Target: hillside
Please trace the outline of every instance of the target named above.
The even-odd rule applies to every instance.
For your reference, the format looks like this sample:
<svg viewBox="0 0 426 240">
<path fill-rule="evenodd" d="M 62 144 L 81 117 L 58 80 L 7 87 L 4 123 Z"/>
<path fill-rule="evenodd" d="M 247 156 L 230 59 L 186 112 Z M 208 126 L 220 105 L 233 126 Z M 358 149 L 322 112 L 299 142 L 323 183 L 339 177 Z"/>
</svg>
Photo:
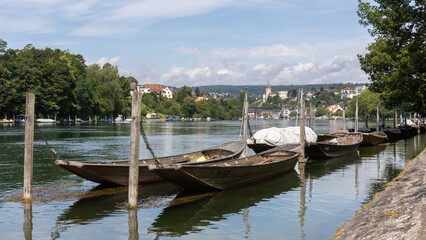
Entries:
<svg viewBox="0 0 426 240">
<path fill-rule="evenodd" d="M 237 95 L 247 87 L 249 94 L 263 95 L 265 92 L 265 85 L 207 85 L 205 86 L 197 86 L 202 91 L 208 91 L 212 93 L 229 93 L 233 95 Z M 331 84 L 316 84 L 302 85 L 305 91 L 309 90 L 313 88 L 319 89 L 322 87 L 325 89 L 336 88 L 344 83 L 333 83 Z M 299 85 L 271 85 L 272 91 L 278 91 L 287 90 L 298 89 Z M 361 84 L 346 83 L 348 86 L 353 87 Z M 191 87 L 194 92 L 196 86 Z"/>
</svg>

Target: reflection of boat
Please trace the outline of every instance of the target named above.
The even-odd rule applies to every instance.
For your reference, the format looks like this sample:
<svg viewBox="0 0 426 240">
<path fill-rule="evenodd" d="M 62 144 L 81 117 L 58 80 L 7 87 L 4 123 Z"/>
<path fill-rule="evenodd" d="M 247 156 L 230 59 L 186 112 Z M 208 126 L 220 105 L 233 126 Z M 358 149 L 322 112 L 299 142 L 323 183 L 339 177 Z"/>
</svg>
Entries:
<svg viewBox="0 0 426 240">
<path fill-rule="evenodd" d="M 196 165 L 182 165 L 178 164 L 158 166 L 152 165 L 148 168 L 166 180 L 170 182 L 188 189 L 226 189 L 262 180 L 288 172 L 294 169 L 301 151 L 301 144 L 287 144 L 252 156 L 229 160 Z"/>
<path fill-rule="evenodd" d="M 386 141 L 387 140 L 387 136 L 384 132 L 380 131 L 374 131 L 376 132 L 366 133 L 362 133 L 362 137 L 363 137 L 361 144 L 362 145 L 377 145 L 382 143 Z"/>
<path fill-rule="evenodd" d="M 299 187 L 300 181 L 297 174 L 294 170 L 286 174 L 260 182 L 236 188 L 225 190 L 218 193 L 211 197 L 202 199 L 188 204 L 172 206 L 165 208 L 148 229 L 148 233 L 155 233 L 159 236 L 181 236 L 196 231 L 201 231 L 203 227 L 211 225 L 217 222 L 222 221 L 227 218 L 232 214 L 239 214 L 242 210 L 254 206 L 263 201 L 267 201 L 295 188 Z M 178 200 L 180 194 L 174 199 Z"/>
<path fill-rule="evenodd" d="M 362 140 L 362 136 L 361 133 L 348 133 L 341 136 L 314 143 L 308 143 L 305 149 L 305 154 L 310 158 L 326 158 L 337 157 L 345 155 L 357 151 L 360 144 Z"/>
<path fill-rule="evenodd" d="M 331 158 L 326 161 L 316 161 L 308 162 L 305 166 L 305 173 L 306 177 L 313 178 L 320 178 L 333 172 L 339 169 L 342 169 L 350 165 L 354 164 L 358 162 L 361 162 L 361 159 L 358 153 L 354 152 L 347 155 L 339 157 L 333 158 Z"/>
<path fill-rule="evenodd" d="M 360 155 L 361 157 L 372 156 L 377 154 L 382 151 L 386 149 L 386 145 L 384 144 L 380 145 L 372 146 L 360 146 L 359 149 Z"/>
<path fill-rule="evenodd" d="M 82 162 L 74 161 L 56 160 L 55 164 L 65 169 L 74 174 L 91 181 L 103 184 L 118 185 L 128 185 L 129 177 L 129 161 L 96 162 Z M 171 156 L 157 158 L 161 164 L 173 164 L 177 163 L 185 165 L 198 164 L 237 158 L 240 156 L 246 145 L 240 141 L 233 141 L 203 150 L 194 152 Z M 155 159 L 143 159 L 139 161 L 139 183 L 146 183 L 150 182 L 161 181 L 162 179 L 153 173 L 149 171 L 147 166 L 155 163 Z"/>
<path fill-rule="evenodd" d="M 111 215 L 115 212 L 122 210 L 122 206 L 126 204 L 128 200 L 128 189 L 123 187 L 113 188 L 101 188 L 97 187 L 86 193 L 87 196 L 94 196 L 92 197 L 86 197 L 77 201 L 60 215 L 57 220 L 61 222 L 65 222 L 68 224 L 87 224 Z M 138 192 L 138 199 L 143 202 L 146 201 L 145 205 L 158 205 L 160 200 L 166 197 L 177 193 L 181 189 L 171 184 L 165 183 L 158 183 L 141 187 Z"/>
</svg>

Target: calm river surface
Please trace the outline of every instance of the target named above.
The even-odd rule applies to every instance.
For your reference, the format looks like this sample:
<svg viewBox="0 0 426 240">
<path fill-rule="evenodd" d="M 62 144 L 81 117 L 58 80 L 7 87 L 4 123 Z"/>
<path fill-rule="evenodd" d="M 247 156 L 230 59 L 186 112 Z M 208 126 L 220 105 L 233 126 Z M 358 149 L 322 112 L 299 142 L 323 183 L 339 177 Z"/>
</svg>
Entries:
<svg viewBox="0 0 426 240">
<path fill-rule="evenodd" d="M 262 182 L 224 191 L 189 197 L 179 188 L 167 183 L 147 185 L 139 188 L 139 210 L 132 212 L 123 207 L 127 200 L 126 188 L 99 190 L 96 184 L 72 175 L 56 166 L 39 133 L 35 129 L 33 197 L 44 201 L 28 204 L 12 201 L 22 195 L 23 183 L 24 126 L 0 125 L 0 239 L 165 239 L 179 237 L 183 239 L 330 239 L 341 225 L 352 217 L 378 191 L 402 170 L 405 164 L 426 147 L 426 135 L 421 135 L 392 144 L 374 147 L 361 147 L 359 153 L 345 157 L 307 163 L 303 174 L 297 171 Z M 40 127 L 50 144 L 62 158 L 69 160 L 84 161 L 127 160 L 129 155 L 130 124 L 100 124 L 44 125 Z M 153 122 L 144 124 L 149 141 L 157 156 L 189 152 L 240 139 L 240 121 L 214 121 L 210 122 Z M 272 126 L 281 127 L 294 126 L 296 121 L 286 120 L 251 121 L 252 131 Z M 341 128 L 341 121 L 316 120 L 314 130 L 318 133 L 334 132 Z M 148 150 L 141 146 L 141 157 L 149 157 Z M 349 122 L 347 127 L 353 127 L 353 123 Z"/>
</svg>

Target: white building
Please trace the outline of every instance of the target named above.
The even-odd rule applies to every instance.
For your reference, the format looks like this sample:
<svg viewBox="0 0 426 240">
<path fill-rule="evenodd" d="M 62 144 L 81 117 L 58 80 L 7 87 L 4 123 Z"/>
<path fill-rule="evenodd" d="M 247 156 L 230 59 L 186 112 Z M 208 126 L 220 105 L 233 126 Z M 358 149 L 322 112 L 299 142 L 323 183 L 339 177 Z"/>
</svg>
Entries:
<svg viewBox="0 0 426 240">
<path fill-rule="evenodd" d="M 273 97 L 273 96 L 277 95 L 283 100 L 288 98 L 288 91 L 283 91 L 273 92 L 271 91 L 271 87 L 269 83 L 269 81 L 265 87 L 265 94 L 263 94 L 263 102 L 266 102 L 269 96 Z"/>
<path fill-rule="evenodd" d="M 172 90 L 167 87 L 163 88 L 161 90 L 161 94 L 164 98 L 165 97 L 169 99 L 172 99 L 173 98 L 173 94 Z"/>
</svg>

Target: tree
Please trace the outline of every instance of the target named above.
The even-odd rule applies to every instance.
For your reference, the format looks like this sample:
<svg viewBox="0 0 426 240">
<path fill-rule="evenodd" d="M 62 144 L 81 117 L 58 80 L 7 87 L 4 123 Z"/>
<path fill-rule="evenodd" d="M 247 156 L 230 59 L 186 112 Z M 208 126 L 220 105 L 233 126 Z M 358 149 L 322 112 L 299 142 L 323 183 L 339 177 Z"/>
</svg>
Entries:
<svg viewBox="0 0 426 240">
<path fill-rule="evenodd" d="M 190 98 L 189 96 L 184 99 L 181 108 L 182 106 L 182 112 L 185 117 L 192 117 L 193 115 L 196 111 L 196 104 L 195 100 L 191 97 Z"/>
<path fill-rule="evenodd" d="M 7 42 L 0 38 L 0 54 L 2 54 L 6 52 L 7 46 Z"/>
<path fill-rule="evenodd" d="M 365 27 L 370 26 L 369 33 L 375 38 L 375 42 L 369 44 L 367 48 L 368 52 L 364 56 L 358 55 L 362 70 L 368 75 L 372 83 L 370 89 L 375 92 L 381 93 L 381 97 L 388 108 L 395 108 L 403 106 L 408 106 L 408 111 L 415 111 L 423 115 L 426 113 L 426 66 L 425 39 L 426 39 L 424 22 L 425 16 L 425 9 L 424 1 L 414 0 L 375 0 L 375 4 L 364 2 L 360 0 L 358 8 L 359 23 Z"/>
<path fill-rule="evenodd" d="M 122 103 L 120 100 L 122 96 L 122 90 L 119 81 L 118 68 L 107 63 L 101 68 L 96 64 L 90 65 L 87 70 L 87 78 L 90 83 L 91 89 L 94 95 L 94 108 L 96 109 L 95 114 L 100 114 L 109 116 L 112 115 L 116 116 L 118 114 L 122 113 Z"/>
<path fill-rule="evenodd" d="M 188 97 L 192 97 L 192 92 L 191 88 L 187 86 L 184 86 L 180 88 L 177 92 L 176 97 L 176 101 L 180 103 L 181 104 L 183 103 L 184 99 L 186 99 Z"/>
<path fill-rule="evenodd" d="M 322 107 L 318 107 L 315 114 L 316 117 L 320 117 L 326 115 L 327 115 L 329 114 L 329 110 L 328 112 L 324 107 L 320 106 Z"/>
<path fill-rule="evenodd" d="M 201 96 L 201 93 L 198 87 L 198 85 L 195 90 L 195 94 L 197 97 Z"/>
</svg>

